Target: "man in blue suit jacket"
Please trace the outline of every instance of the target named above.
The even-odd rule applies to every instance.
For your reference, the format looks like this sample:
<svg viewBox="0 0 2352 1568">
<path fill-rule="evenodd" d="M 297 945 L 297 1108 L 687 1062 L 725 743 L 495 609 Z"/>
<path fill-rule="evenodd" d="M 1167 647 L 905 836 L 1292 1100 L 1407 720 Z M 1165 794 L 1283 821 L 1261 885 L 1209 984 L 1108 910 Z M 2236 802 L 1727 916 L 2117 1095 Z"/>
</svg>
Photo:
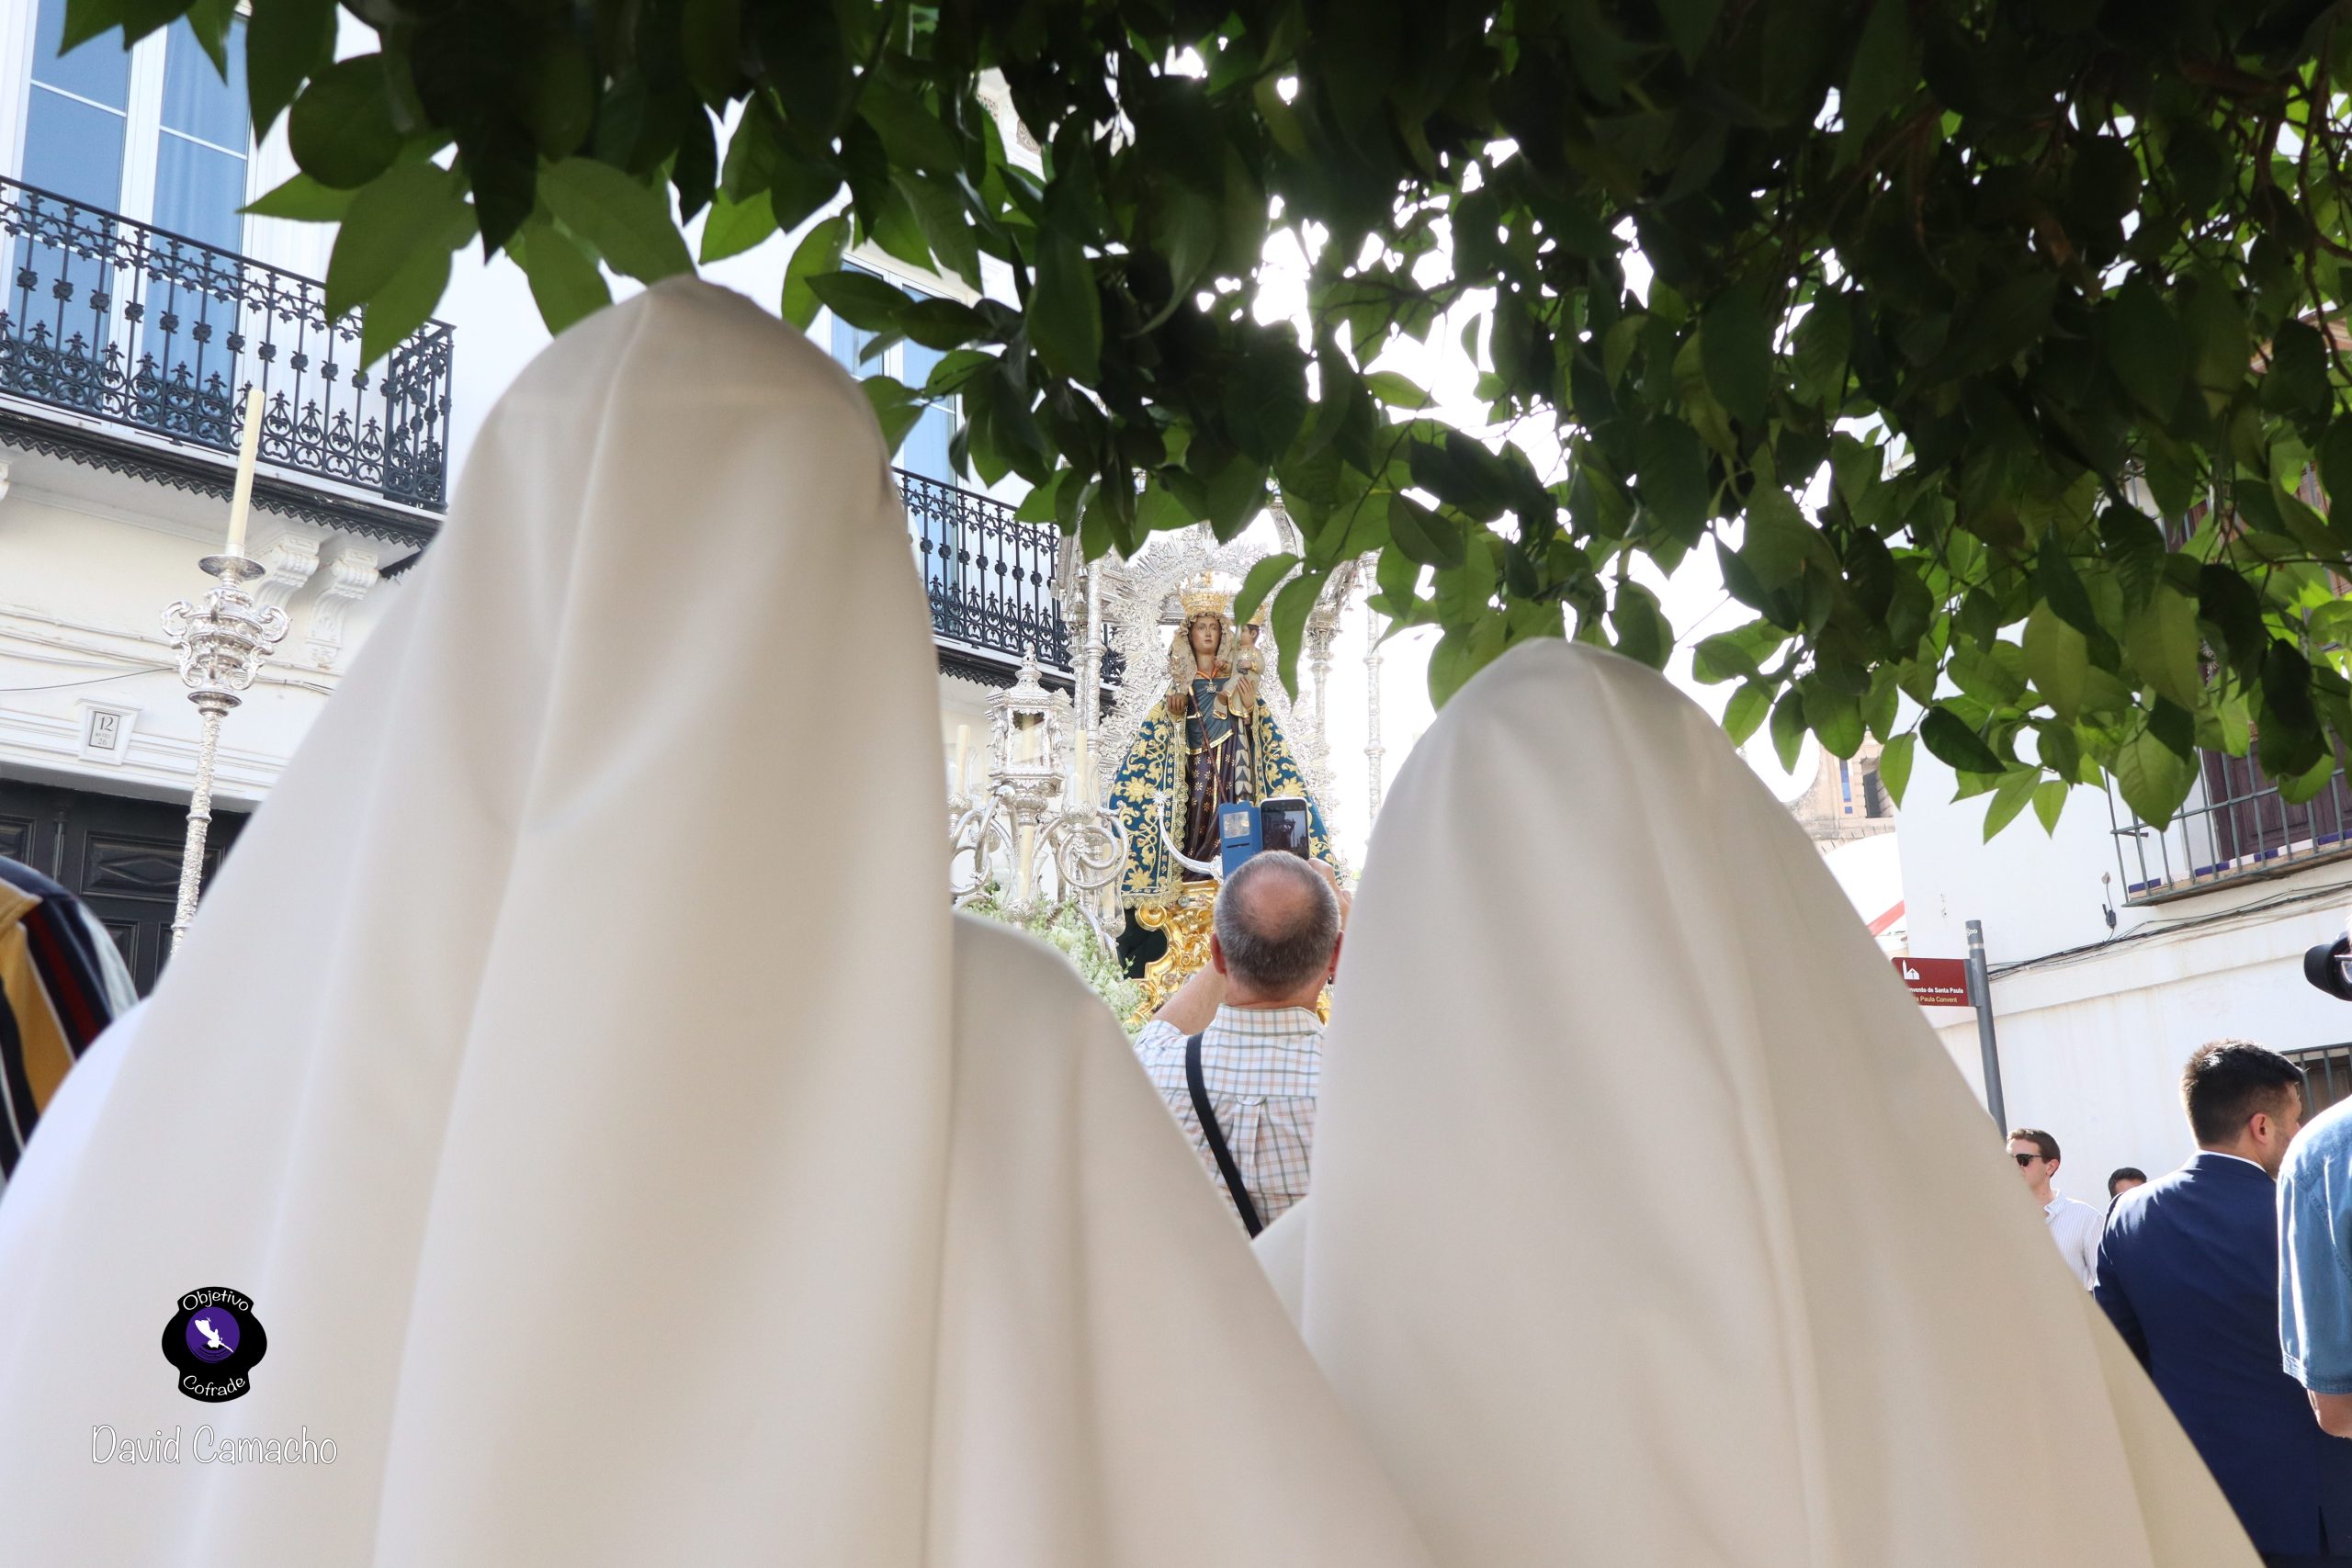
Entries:
<svg viewBox="0 0 2352 1568">
<path fill-rule="evenodd" d="M 2281 1056 L 2247 1042 L 2224 1040 L 2198 1048 L 2183 1072 L 2182 1098 L 2200 1152 L 2181 1168 L 2121 1196 L 2108 1222 L 2099 1248 L 2097 1298 L 2137 1355 L 2231 1502 L 2256 1549 L 2274 1568 L 2352 1560 L 2352 1442 L 2329 1437 L 2315 1425 L 2302 1388 L 2282 1370 L 2278 1337 L 2275 1178 L 2302 1117 L 2302 1075 Z"/>
</svg>

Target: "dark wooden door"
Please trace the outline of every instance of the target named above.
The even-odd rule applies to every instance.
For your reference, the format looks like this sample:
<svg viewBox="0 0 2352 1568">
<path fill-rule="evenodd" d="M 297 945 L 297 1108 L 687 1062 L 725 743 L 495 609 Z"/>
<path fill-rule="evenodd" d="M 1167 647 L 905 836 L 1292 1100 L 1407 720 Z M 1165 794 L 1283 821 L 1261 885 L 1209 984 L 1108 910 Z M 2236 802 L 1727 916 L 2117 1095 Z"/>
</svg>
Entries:
<svg viewBox="0 0 2352 1568">
<path fill-rule="evenodd" d="M 114 936 L 142 996 L 151 989 L 167 953 L 186 828 L 186 807 L 0 778 L 0 856 L 20 861 L 74 891 Z M 204 874 L 208 886 L 245 822 L 246 815 L 214 807 Z"/>
</svg>

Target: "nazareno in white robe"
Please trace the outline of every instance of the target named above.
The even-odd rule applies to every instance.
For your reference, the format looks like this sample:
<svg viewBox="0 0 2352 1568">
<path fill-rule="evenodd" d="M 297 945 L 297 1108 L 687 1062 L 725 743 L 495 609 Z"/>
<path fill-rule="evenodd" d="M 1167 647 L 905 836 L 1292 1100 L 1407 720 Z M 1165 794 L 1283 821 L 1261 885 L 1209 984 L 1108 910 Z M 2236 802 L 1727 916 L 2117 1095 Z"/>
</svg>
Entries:
<svg viewBox="0 0 2352 1568">
<path fill-rule="evenodd" d="M 0 1209 L 0 1559 L 49 1568 L 178 1565 L 939 1565 L 1418 1564 L 1416 1540 L 1107 1015 L 1056 954 L 1003 930 L 952 922 L 944 895 L 935 677 L 923 597 L 877 430 L 854 384 L 802 337 L 735 296 L 677 281 L 583 322 L 539 356 L 490 416 L 440 539 L 238 846 L 156 995 L 68 1079 Z M 269 1343 L 244 1397 L 211 1405 L 183 1397 L 158 1343 L 181 1292 L 210 1285 L 249 1293 Z M 198 1463 L 198 1427 L 222 1438 L 334 1439 L 332 1466 Z M 93 1430 L 183 1435 L 178 1464 L 94 1463 Z"/>
<path fill-rule="evenodd" d="M 1412 753 L 1374 830 L 1342 961 L 1326 1055 L 1311 1196 L 1259 1239 L 1260 1255 L 1443 1568 L 1641 1564 L 1645 1568 L 2250 1568 L 2255 1559 L 2225 1501 L 2138 1366 L 2056 1255 L 1991 1125 L 1806 838 L 1703 712 L 1654 672 L 1612 655 L 1553 640 L 1517 649 L 1466 685 Z"/>
</svg>

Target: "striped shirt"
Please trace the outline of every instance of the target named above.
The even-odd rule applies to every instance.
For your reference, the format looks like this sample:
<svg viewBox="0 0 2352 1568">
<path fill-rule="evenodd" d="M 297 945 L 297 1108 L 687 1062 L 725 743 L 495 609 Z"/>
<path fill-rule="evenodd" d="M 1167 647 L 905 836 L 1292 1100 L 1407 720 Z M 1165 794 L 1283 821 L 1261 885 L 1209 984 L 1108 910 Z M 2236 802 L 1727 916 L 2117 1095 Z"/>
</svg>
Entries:
<svg viewBox="0 0 2352 1568">
<path fill-rule="evenodd" d="M 112 941 L 65 889 L 18 863 L 0 858 L 0 1179 L 12 1172 L 35 1125 L 73 1064 L 129 1001 L 129 981 Z"/>
<path fill-rule="evenodd" d="M 1202 1036 L 1203 1086 L 1261 1221 L 1268 1225 L 1307 1193 L 1323 1024 L 1310 1009 L 1240 1009 L 1222 1006 Z M 1238 1220 L 1238 1208 L 1233 1202 L 1193 1110 L 1185 1073 L 1185 1035 L 1173 1025 L 1155 1020 L 1139 1033 L 1135 1046 L 1148 1073 L 1202 1158 L 1213 1186 Z"/>
</svg>

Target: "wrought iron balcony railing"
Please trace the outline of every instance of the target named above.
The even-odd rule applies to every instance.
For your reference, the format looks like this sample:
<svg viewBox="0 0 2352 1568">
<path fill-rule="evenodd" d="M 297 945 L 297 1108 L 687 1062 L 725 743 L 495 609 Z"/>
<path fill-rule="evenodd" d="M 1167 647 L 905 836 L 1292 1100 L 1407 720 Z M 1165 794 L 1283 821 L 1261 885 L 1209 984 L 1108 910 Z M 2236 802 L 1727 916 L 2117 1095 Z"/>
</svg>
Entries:
<svg viewBox="0 0 2352 1568">
<path fill-rule="evenodd" d="M 2128 902 L 2146 902 L 2177 896 L 2226 881 L 2277 874 L 2315 861 L 2352 854 L 2352 784 L 2340 768 L 2319 795 L 2305 803 L 2288 803 L 2253 758 L 2203 752 L 2199 783 L 2170 827 L 2161 832 L 2120 813 L 2114 829 L 2119 870 Z"/>
<path fill-rule="evenodd" d="M 937 637 L 1017 660 L 1033 648 L 1040 664 L 1067 672 L 1073 667 L 1070 631 L 1052 592 L 1059 533 L 1052 526 L 1018 521 L 1012 507 L 995 499 L 899 469 L 899 478 Z"/>
<path fill-rule="evenodd" d="M 0 177 L 0 234 L 6 238 L 11 280 L 0 310 L 0 392 L 176 442 L 233 454 L 241 435 L 247 385 L 258 382 L 266 399 L 259 451 L 261 462 L 433 511 L 445 506 L 452 355 L 452 329 L 432 321 L 372 368 L 361 367 L 359 317 L 329 321 L 321 283 Z"/>
</svg>

